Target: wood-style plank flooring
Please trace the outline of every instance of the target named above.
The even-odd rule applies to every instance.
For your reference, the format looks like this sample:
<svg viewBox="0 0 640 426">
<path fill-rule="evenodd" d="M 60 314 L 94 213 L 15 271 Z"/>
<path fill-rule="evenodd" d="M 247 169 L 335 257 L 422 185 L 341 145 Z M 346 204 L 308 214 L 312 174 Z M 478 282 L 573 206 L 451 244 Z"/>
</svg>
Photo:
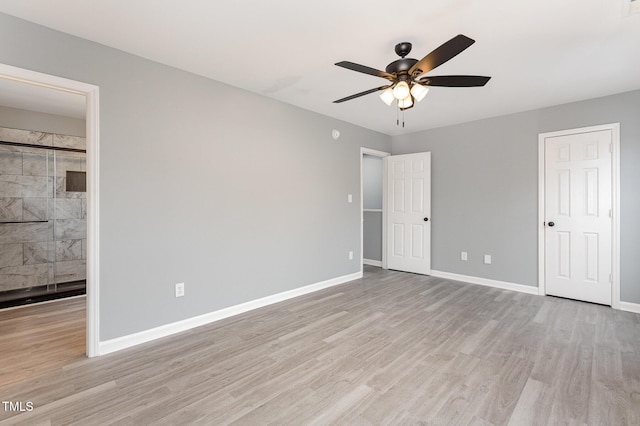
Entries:
<svg viewBox="0 0 640 426">
<path fill-rule="evenodd" d="M 84 299 L 80 298 L 0 312 L 0 400 L 33 402 L 33 412 L 5 412 L 0 404 L 0 424 L 53 425 L 167 424 L 316 425 L 338 424 L 359 425 L 397 424 L 444 425 L 636 425 L 640 424 L 640 315 L 591 304 L 548 297 L 541 297 L 366 266 L 364 278 L 99 358 L 84 358 Z"/>
</svg>

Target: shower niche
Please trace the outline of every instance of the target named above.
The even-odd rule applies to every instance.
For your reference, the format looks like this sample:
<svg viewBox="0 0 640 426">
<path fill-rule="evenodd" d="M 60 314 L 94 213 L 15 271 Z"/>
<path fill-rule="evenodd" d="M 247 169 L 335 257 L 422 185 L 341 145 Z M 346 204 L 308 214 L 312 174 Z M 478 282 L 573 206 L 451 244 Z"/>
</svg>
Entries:
<svg viewBox="0 0 640 426">
<path fill-rule="evenodd" d="M 0 308 L 75 295 L 84 294 L 86 286 L 86 139 L 81 137 L 0 127 Z"/>
</svg>

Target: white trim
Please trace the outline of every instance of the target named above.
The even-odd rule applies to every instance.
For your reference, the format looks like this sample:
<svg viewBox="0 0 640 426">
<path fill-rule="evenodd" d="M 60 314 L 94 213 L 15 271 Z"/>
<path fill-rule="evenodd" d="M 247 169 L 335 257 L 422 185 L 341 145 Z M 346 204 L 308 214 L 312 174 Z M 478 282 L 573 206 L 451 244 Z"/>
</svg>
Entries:
<svg viewBox="0 0 640 426">
<path fill-rule="evenodd" d="M 618 309 L 619 309 L 623 311 L 631 312 L 640 314 L 640 304 L 632 303 L 628 302 L 624 302 L 620 301 Z"/>
<path fill-rule="evenodd" d="M 383 211 L 383 209 L 363 209 L 364 212 L 378 212 L 382 213 Z"/>
<path fill-rule="evenodd" d="M 342 276 L 262 298 L 218 310 L 213 312 L 179 321 L 110 340 L 99 342 L 99 354 L 103 355 L 117 351 L 191 329 L 253 310 L 293 298 L 362 278 L 362 272 Z"/>
<path fill-rule="evenodd" d="M 545 184 L 544 180 L 545 172 L 545 138 L 563 136 L 580 133 L 594 132 L 608 130 L 612 131 L 612 207 L 613 211 L 612 220 L 612 308 L 622 310 L 620 298 L 620 181 L 620 123 L 606 124 L 539 134 L 538 149 L 538 271 L 539 295 L 546 295 L 545 268 L 545 234 L 543 224 L 545 220 Z"/>
<path fill-rule="evenodd" d="M 390 153 L 369 148 L 361 147 L 360 150 L 360 256 L 360 272 L 362 273 L 365 262 L 364 255 L 364 215 L 363 192 L 363 158 L 364 154 L 370 155 L 383 158 L 391 155 Z M 386 269 L 386 236 L 385 213 L 384 209 L 386 205 L 386 184 L 384 180 L 385 173 L 384 168 L 384 161 L 383 164 L 383 184 L 382 193 L 383 197 L 382 202 L 383 202 L 382 217 L 383 226 L 382 235 L 382 261 L 380 266 Z M 369 208 L 367 211 L 371 211 Z"/>
<path fill-rule="evenodd" d="M 87 101 L 86 106 L 87 176 L 87 294 L 86 353 L 88 357 L 98 356 L 99 350 L 99 258 L 99 134 L 99 90 L 98 86 L 7 65 L 0 63 L 0 78 L 82 95 L 86 96 Z"/>
<path fill-rule="evenodd" d="M 366 265 L 374 266 L 378 267 L 382 267 L 382 261 L 367 259 L 363 259 L 363 264 Z"/>
<path fill-rule="evenodd" d="M 537 287 L 501 281 L 483 278 L 452 273 L 434 270 L 431 270 L 431 276 L 452 280 L 496 288 L 513 291 L 536 295 L 538 295 L 538 289 Z"/>
</svg>

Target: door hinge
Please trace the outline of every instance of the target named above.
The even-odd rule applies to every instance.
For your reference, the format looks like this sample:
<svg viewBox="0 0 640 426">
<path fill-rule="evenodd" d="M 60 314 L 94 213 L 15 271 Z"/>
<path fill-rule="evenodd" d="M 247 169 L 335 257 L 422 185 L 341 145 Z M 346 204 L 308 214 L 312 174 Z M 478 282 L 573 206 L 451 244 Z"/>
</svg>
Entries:
<svg viewBox="0 0 640 426">
<path fill-rule="evenodd" d="M 613 151 L 612 145 L 610 142 L 609 146 L 609 150 L 611 154 Z"/>
<path fill-rule="evenodd" d="M 609 282 L 612 283 L 612 274 L 609 274 Z"/>
<path fill-rule="evenodd" d="M 612 209 L 609 209 L 609 217 L 612 218 Z"/>
</svg>

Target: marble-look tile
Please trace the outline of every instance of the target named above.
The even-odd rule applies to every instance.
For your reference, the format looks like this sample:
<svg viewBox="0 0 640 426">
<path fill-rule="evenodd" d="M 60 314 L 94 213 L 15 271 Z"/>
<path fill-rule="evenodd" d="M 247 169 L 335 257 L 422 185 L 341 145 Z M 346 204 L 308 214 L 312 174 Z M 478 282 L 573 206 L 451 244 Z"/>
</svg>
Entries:
<svg viewBox="0 0 640 426">
<path fill-rule="evenodd" d="M 22 246 L 24 247 L 23 254 L 23 263 L 26 265 L 45 263 L 53 261 L 52 244 L 47 242 L 34 242 L 32 243 L 26 243 Z"/>
<path fill-rule="evenodd" d="M 81 217 L 82 219 L 86 219 L 87 213 L 87 200 L 88 199 L 85 198 L 81 199 Z"/>
<path fill-rule="evenodd" d="M 57 262 L 56 265 L 56 274 L 55 279 L 57 283 L 62 283 L 66 282 L 86 279 L 86 260 L 73 260 L 75 261 Z"/>
<path fill-rule="evenodd" d="M 45 263 L 41 264 L 18 266 L 13 266 L 0 268 L 0 291 L 11 290 L 49 284 L 49 279 L 48 275 L 49 265 Z"/>
<path fill-rule="evenodd" d="M 0 145 L 0 174 L 7 175 L 23 175 L 22 166 L 23 157 L 21 152 L 17 152 L 14 150 L 10 150 Z"/>
<path fill-rule="evenodd" d="M 49 133 L 25 130 L 15 129 L 0 127 L 0 140 L 11 142 L 25 143 L 30 144 L 48 146 L 53 146 L 53 135 Z"/>
<path fill-rule="evenodd" d="M 23 219 L 23 198 L 0 198 L 0 221 L 19 221 Z"/>
<path fill-rule="evenodd" d="M 65 177 L 67 171 L 86 171 L 86 155 L 82 153 L 77 153 L 65 152 L 63 153 L 56 153 L 55 158 L 55 175 L 58 177 Z M 53 172 L 49 173 L 53 175 Z"/>
<path fill-rule="evenodd" d="M 47 214 L 48 210 L 48 198 L 23 198 L 23 220 L 48 220 Z"/>
<path fill-rule="evenodd" d="M 56 247 L 55 258 L 56 262 L 59 262 L 75 260 L 82 260 L 82 240 L 66 240 L 64 241 L 56 241 Z"/>
<path fill-rule="evenodd" d="M 52 234 L 50 224 L 45 222 L 46 223 L 33 223 L 11 224 L 6 224 L 0 225 L 0 244 L 18 243 L 37 242 L 46 242 L 52 240 Z"/>
<path fill-rule="evenodd" d="M 13 266 L 19 266 L 23 265 L 23 244 L 0 244 L 0 267 Z"/>
<path fill-rule="evenodd" d="M 79 149 L 86 149 L 86 138 L 82 137 L 65 135 L 53 134 L 53 145 L 57 147 L 61 147 Z"/>
<path fill-rule="evenodd" d="M 56 177 L 56 198 L 60 199 L 65 198 L 70 198 L 81 199 L 86 198 L 86 192 L 66 192 L 66 177 Z"/>
<path fill-rule="evenodd" d="M 56 199 L 55 202 L 56 207 L 55 216 L 56 219 L 82 219 L 82 199 Z"/>
<path fill-rule="evenodd" d="M 60 220 L 55 220 L 55 231 L 54 233 L 56 241 L 69 240 L 73 240 L 86 239 L 86 219 L 62 219 Z"/>
<path fill-rule="evenodd" d="M 26 176 L 4 175 L 0 175 L 0 193 L 5 197 L 15 197 L 19 198 L 26 197 L 47 197 L 47 178 L 39 176 Z"/>
<path fill-rule="evenodd" d="M 82 240 L 81 241 L 81 259 L 86 260 L 87 258 L 87 241 L 88 240 L 84 239 Z"/>
<path fill-rule="evenodd" d="M 24 175 L 37 176 L 48 176 L 53 174 L 53 163 L 52 156 L 48 157 L 47 153 L 42 152 L 40 153 L 23 153 L 22 156 L 23 160 L 22 167 Z"/>
</svg>

